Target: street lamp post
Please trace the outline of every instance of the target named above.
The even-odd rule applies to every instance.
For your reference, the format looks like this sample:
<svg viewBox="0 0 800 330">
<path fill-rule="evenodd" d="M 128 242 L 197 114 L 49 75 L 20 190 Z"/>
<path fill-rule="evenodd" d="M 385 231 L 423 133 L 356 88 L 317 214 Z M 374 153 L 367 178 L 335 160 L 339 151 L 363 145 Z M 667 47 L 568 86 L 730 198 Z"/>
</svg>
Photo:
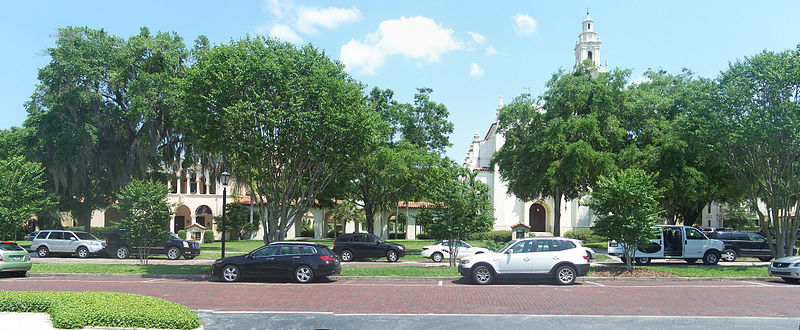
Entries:
<svg viewBox="0 0 800 330">
<path fill-rule="evenodd" d="M 222 235 L 221 254 L 221 258 L 225 258 L 226 227 L 226 189 L 229 183 L 230 183 L 230 179 L 231 175 L 226 171 L 225 171 L 220 174 L 220 181 L 223 187 L 223 191 L 222 220 Z"/>
</svg>

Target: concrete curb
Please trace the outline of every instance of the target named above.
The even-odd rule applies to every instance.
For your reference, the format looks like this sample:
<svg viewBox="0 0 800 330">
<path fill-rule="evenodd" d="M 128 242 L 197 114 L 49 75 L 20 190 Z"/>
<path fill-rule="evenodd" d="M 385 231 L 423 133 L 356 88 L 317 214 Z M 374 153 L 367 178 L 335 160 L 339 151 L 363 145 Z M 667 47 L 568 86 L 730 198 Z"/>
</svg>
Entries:
<svg viewBox="0 0 800 330">
<path fill-rule="evenodd" d="M 211 280 L 215 279 L 211 275 L 189 274 L 109 274 L 87 273 L 28 273 L 28 277 L 101 277 L 124 278 L 149 278 L 172 279 L 203 280 Z M 591 281 L 597 280 L 616 281 L 753 281 L 776 280 L 776 277 L 579 277 L 578 280 Z M 396 281 L 456 281 L 464 277 L 424 277 L 402 276 L 331 276 L 330 279 L 347 281 L 352 280 Z"/>
</svg>

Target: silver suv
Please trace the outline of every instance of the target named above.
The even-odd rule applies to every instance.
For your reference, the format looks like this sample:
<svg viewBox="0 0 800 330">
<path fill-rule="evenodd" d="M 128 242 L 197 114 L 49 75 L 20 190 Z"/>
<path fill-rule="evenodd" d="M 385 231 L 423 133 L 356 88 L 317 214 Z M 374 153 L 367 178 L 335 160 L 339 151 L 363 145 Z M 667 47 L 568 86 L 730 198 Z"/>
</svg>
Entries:
<svg viewBox="0 0 800 330">
<path fill-rule="evenodd" d="M 460 274 L 478 284 L 489 284 L 496 278 L 502 277 L 506 278 L 538 276 L 544 275 L 552 277 L 557 284 L 573 284 L 577 276 L 585 276 L 589 270 L 589 265 L 587 253 L 579 243 L 572 239 L 557 237 L 535 237 L 512 240 L 496 252 L 479 254 L 462 259 L 458 266 Z"/>
<path fill-rule="evenodd" d="M 50 230 L 39 231 L 37 236 L 32 240 L 31 250 L 37 252 L 38 256 L 43 258 L 48 256 L 53 253 L 57 253 L 76 254 L 78 257 L 85 258 L 92 254 L 100 253 L 105 247 L 105 242 L 101 241 L 89 233 L 78 231 Z"/>
</svg>

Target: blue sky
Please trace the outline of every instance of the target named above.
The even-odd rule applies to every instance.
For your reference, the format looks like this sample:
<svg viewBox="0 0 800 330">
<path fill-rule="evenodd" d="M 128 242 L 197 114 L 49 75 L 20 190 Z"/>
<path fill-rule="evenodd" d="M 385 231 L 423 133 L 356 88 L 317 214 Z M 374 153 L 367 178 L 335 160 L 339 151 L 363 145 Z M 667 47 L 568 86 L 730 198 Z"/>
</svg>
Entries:
<svg viewBox="0 0 800 330">
<path fill-rule="evenodd" d="M 602 44 L 600 58 L 611 66 L 632 69 L 631 79 L 636 81 L 647 68 L 676 72 L 685 67 L 704 77 L 714 77 L 732 61 L 766 50 L 779 51 L 796 47 L 800 40 L 800 1 L 498 1 L 219 1 L 14 1 L 4 3 L 0 21 L 0 129 L 22 125 L 26 115 L 23 106 L 35 88 L 37 70 L 48 62 L 42 51 L 54 44 L 53 35 L 58 27 L 71 25 L 105 29 L 111 34 L 127 38 L 146 25 L 152 31 L 177 32 L 190 47 L 197 35 L 204 34 L 215 44 L 252 34 L 274 35 L 296 43 L 311 43 L 325 50 L 330 57 L 342 60 L 354 77 L 369 86 L 393 89 L 398 100 L 410 102 L 417 87 L 431 87 L 433 100 L 447 105 L 455 128 L 447 155 L 460 163 L 476 130 L 483 135 L 494 120 L 499 96 L 507 103 L 526 90 L 537 96 L 544 91 L 546 82 L 559 68 L 570 70 L 574 61 L 573 50 L 588 6 Z"/>
</svg>

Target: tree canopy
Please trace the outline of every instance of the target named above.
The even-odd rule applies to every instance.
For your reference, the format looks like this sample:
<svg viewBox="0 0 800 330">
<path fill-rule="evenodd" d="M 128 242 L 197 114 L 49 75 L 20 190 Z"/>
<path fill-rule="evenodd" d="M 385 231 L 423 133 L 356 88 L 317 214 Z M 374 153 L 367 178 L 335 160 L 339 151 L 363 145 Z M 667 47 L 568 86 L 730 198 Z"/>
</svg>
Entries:
<svg viewBox="0 0 800 330">
<path fill-rule="evenodd" d="M 182 113 L 183 126 L 191 128 L 186 137 L 201 150 L 221 155 L 234 176 L 256 191 L 266 215 L 263 225 L 266 233 L 265 242 L 283 240 L 288 229 L 314 204 L 316 199 L 341 171 L 345 171 L 375 147 L 378 136 L 379 117 L 365 106 L 361 85 L 346 74 L 342 65 L 331 60 L 325 53 L 310 45 L 298 47 L 271 38 L 248 37 L 226 44 L 221 44 L 202 52 L 187 75 L 185 96 L 186 106 Z"/>
<path fill-rule="evenodd" d="M 501 178 L 508 182 L 509 191 L 524 200 L 529 201 L 552 196 L 554 204 L 554 235 L 560 235 L 561 198 L 573 199 L 582 196 L 595 184 L 601 175 L 611 173 L 617 168 L 615 160 L 616 155 L 625 145 L 624 138 L 626 134 L 617 116 L 625 106 L 624 88 L 629 72 L 617 69 L 607 73 L 598 73 L 589 62 L 580 65 L 574 72 L 566 73 L 560 71 L 554 75 L 547 85 L 548 89 L 540 99 L 545 103 L 541 106 L 529 95 L 523 94 L 501 109 L 498 120 L 499 129 L 505 136 L 505 144 L 494 154 L 492 166 L 497 166 Z"/>
<path fill-rule="evenodd" d="M 89 229 L 89 218 L 92 210 L 109 204 L 118 190 L 133 178 L 141 178 L 165 157 L 171 160 L 179 156 L 167 146 L 176 143 L 178 136 L 172 124 L 172 114 L 179 106 L 180 85 L 178 81 L 189 55 L 181 38 L 177 34 L 161 33 L 152 36 L 147 28 L 142 28 L 139 34 L 126 40 L 109 34 L 104 31 L 82 27 L 66 27 L 58 29 L 56 46 L 45 50 L 51 61 L 38 72 L 39 85 L 26 106 L 29 115 L 24 125 L 32 130 L 35 141 L 32 146 L 37 159 L 43 164 L 51 178 L 52 188 L 61 198 L 62 207 L 69 210 Z"/>
</svg>

